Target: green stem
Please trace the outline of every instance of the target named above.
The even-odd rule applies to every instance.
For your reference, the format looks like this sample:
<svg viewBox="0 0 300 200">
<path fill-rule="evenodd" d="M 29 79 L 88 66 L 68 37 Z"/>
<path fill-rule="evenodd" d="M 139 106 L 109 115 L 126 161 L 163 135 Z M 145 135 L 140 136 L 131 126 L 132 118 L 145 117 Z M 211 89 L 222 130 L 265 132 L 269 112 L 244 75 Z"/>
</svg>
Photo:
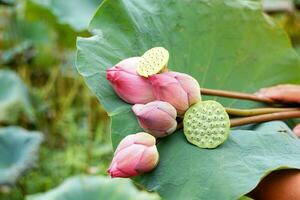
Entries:
<svg viewBox="0 0 300 200">
<path fill-rule="evenodd" d="M 247 109 L 240 109 L 230 108 L 226 108 L 226 112 L 230 115 L 237 116 L 252 116 L 265 114 L 274 113 L 284 112 L 291 111 L 300 111 L 300 108 L 265 108 Z"/>
<path fill-rule="evenodd" d="M 248 124 L 265 122 L 269 121 L 278 120 L 289 119 L 296 118 L 300 118 L 300 111 L 288 111 L 284 112 L 281 112 L 265 114 L 253 116 L 248 117 L 231 119 L 230 121 L 231 123 L 231 127 L 234 127 Z"/>
</svg>

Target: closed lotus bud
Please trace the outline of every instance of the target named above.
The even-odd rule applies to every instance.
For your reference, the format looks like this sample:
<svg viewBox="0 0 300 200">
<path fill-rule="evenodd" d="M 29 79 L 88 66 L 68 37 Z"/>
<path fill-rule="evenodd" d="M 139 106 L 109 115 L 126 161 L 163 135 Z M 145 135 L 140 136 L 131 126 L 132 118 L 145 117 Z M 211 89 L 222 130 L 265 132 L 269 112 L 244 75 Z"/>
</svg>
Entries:
<svg viewBox="0 0 300 200">
<path fill-rule="evenodd" d="M 113 67 L 107 70 L 107 80 L 109 80 L 114 90 L 118 95 L 121 98 L 128 103 L 132 104 L 143 103 L 147 103 L 151 101 L 155 100 L 155 95 L 154 97 L 153 89 L 148 79 L 142 77 L 138 75 L 136 71 L 138 66 L 138 64 L 140 57 L 133 57 L 121 61 Z"/>
<path fill-rule="evenodd" d="M 159 159 L 159 155 L 157 149 L 155 145 L 156 144 L 156 140 L 153 136 L 149 134 L 144 132 L 140 132 L 140 133 L 128 135 L 121 141 L 116 150 L 111 164 L 107 172 L 110 174 L 112 178 L 118 177 L 125 178 L 136 176 L 142 173 L 151 171 L 157 166 Z"/>
<path fill-rule="evenodd" d="M 139 123 L 142 128 L 147 132 L 158 138 L 160 137 L 164 137 L 172 133 L 176 130 L 177 124 L 176 118 L 177 114 L 176 109 L 170 104 L 166 102 L 160 101 L 154 101 L 144 105 L 142 104 L 135 104 L 132 108 L 133 111 L 137 117 Z"/>
<path fill-rule="evenodd" d="M 200 91 L 200 87 L 197 81 L 192 77 L 186 74 L 177 72 L 167 72 L 153 75 L 149 78 L 153 86 L 154 92 L 156 99 L 167 102 L 173 105 L 176 109 L 179 115 L 183 115 L 190 105 L 197 103 L 201 98 Z"/>
</svg>

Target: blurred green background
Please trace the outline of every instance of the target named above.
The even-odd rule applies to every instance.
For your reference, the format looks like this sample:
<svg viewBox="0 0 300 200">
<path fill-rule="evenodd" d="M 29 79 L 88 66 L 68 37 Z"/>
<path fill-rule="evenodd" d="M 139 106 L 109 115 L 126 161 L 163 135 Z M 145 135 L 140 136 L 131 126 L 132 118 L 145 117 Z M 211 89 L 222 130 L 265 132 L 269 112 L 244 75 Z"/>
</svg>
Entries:
<svg viewBox="0 0 300 200">
<path fill-rule="evenodd" d="M 110 140 L 109 118 L 94 95 L 89 91 L 81 77 L 77 73 L 75 68 L 76 42 L 76 36 L 89 36 L 93 34 L 87 30 L 89 20 L 100 4 L 102 0 L 64 0 L 0 0 L 0 124 L 2 132 L 7 132 L 7 127 L 18 126 L 30 131 L 37 130 L 44 138 L 38 152 L 38 160 L 27 170 L 22 171 L 15 181 L 9 184 L 1 177 L 13 162 L 10 157 L 21 157 L 17 155 L 12 155 L 19 147 L 23 153 L 22 145 L 9 141 L 12 147 L 11 152 L 5 148 L 5 144 L 0 138 L 0 200 L 10 199 L 14 200 L 23 199 L 28 195 L 47 191 L 59 185 L 67 178 L 78 174 L 105 175 L 113 152 Z M 300 11 L 298 10 L 300 1 L 291 1 L 269 0 L 264 2 L 264 9 L 275 18 L 278 23 L 285 29 L 290 36 L 296 50 L 300 53 Z M 35 153 L 30 152 L 26 159 L 33 163 L 35 159 L 30 157 Z M 9 161 L 5 161 L 1 152 L 7 151 L 5 155 Z"/>
<path fill-rule="evenodd" d="M 44 141 L 40 148 L 38 161 L 35 167 L 19 179 L 14 188 L 2 187 L 0 191 L 0 199 L 23 199 L 26 195 L 48 190 L 60 184 L 65 178 L 77 174 L 105 174 L 112 154 L 109 131 L 109 118 L 99 104 L 96 98 L 88 89 L 81 78 L 75 70 L 76 36 L 87 36 L 92 34 L 87 31 L 88 20 L 78 20 L 78 18 L 90 18 L 100 2 L 79 0 L 73 1 L 57 1 L 0 1 L 0 74 L 5 72 L 4 69 L 14 72 L 19 76 L 25 87 L 20 89 L 28 93 L 27 97 L 15 97 L 19 98 L 27 98 L 29 105 L 24 105 L 25 109 L 10 105 L 10 100 L 5 105 L 0 103 L 0 113 L 7 112 L 3 120 L 0 116 L 1 127 L 16 125 L 29 130 L 38 130 L 44 134 Z M 0 101 L 4 102 L 10 92 L 15 91 L 11 84 L 5 85 L 7 76 L 0 76 L 2 80 L 0 84 L 0 96 L 6 96 L 4 99 L 0 97 Z M 13 113 L 18 113 L 18 117 L 13 117 Z M 81 6 L 85 4 L 91 4 L 88 6 Z"/>
</svg>

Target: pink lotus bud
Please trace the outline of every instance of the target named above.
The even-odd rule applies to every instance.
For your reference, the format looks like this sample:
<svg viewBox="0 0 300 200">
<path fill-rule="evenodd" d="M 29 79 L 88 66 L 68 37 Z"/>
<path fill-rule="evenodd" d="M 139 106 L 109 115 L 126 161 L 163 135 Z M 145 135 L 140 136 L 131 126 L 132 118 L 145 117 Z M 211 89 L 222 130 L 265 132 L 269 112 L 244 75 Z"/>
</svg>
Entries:
<svg viewBox="0 0 300 200">
<path fill-rule="evenodd" d="M 110 166 L 107 172 L 111 175 L 112 178 L 118 177 L 125 178 L 136 176 L 142 173 L 151 171 L 155 168 L 158 163 L 159 159 L 159 155 L 156 146 L 155 147 L 156 142 L 155 138 L 151 135 L 144 132 L 140 132 L 140 133 L 128 135 L 121 141 L 116 150 L 114 154 L 114 157 Z"/>
<path fill-rule="evenodd" d="M 152 75 L 149 79 L 154 88 L 154 92 L 156 99 L 167 102 L 173 105 L 176 109 L 179 115 L 183 115 L 189 106 L 201 100 L 200 87 L 197 81 L 192 77 L 186 74 L 177 72 L 166 72 L 164 73 Z"/>
<path fill-rule="evenodd" d="M 151 101 L 155 100 L 155 95 L 154 97 L 153 89 L 148 79 L 142 77 L 138 75 L 136 71 L 140 57 L 133 57 L 121 61 L 113 67 L 107 70 L 107 78 L 111 83 L 114 90 L 118 95 L 121 98 L 128 103 L 134 104 L 139 103 L 147 103 Z"/>
<path fill-rule="evenodd" d="M 144 105 L 142 104 L 135 104 L 132 108 L 133 111 L 137 117 L 139 123 L 142 128 L 147 132 L 158 138 L 160 137 L 164 137 L 172 133 L 176 130 L 177 124 L 176 118 L 177 114 L 176 109 L 170 104 L 166 102 L 160 101 L 154 101 Z"/>
</svg>

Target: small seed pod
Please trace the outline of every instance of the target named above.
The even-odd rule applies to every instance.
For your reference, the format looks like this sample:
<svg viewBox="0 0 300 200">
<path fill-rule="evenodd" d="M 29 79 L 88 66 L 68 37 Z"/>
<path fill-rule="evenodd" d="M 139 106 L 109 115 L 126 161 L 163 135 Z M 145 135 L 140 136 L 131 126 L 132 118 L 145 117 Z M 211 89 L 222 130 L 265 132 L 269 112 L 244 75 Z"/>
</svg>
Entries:
<svg viewBox="0 0 300 200">
<path fill-rule="evenodd" d="M 167 50 L 165 48 L 161 47 L 154 47 L 145 52 L 141 57 L 138 67 L 137 72 L 140 76 L 147 77 L 158 73 L 162 71 L 167 68 L 167 64 L 169 59 L 169 54 Z"/>
<path fill-rule="evenodd" d="M 219 103 L 215 101 L 205 101 L 199 102 L 189 108 L 186 112 L 184 116 L 183 124 L 184 128 L 184 133 L 188 141 L 193 144 L 201 148 L 215 148 L 221 144 L 225 142 L 229 135 L 230 131 L 230 122 L 229 117 L 224 107 Z"/>
</svg>

